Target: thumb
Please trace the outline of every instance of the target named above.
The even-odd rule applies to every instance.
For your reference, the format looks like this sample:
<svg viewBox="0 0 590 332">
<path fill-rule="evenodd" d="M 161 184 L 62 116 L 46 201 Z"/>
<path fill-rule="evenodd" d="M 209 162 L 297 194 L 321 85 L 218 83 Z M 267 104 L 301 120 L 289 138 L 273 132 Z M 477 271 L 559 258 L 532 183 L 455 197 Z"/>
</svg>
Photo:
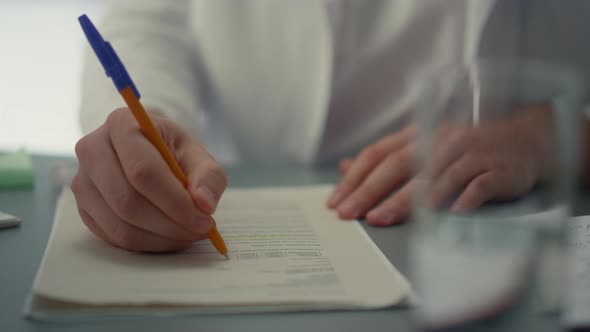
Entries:
<svg viewBox="0 0 590 332">
<path fill-rule="evenodd" d="M 181 158 L 182 160 L 181 166 L 188 176 L 188 189 L 195 204 L 204 213 L 209 214 L 213 214 L 217 207 L 219 201 L 227 185 L 227 176 L 221 167 L 207 151 L 202 146 L 194 141 L 182 154 Z"/>
<path fill-rule="evenodd" d="M 177 160 L 182 170 L 188 179 L 188 190 L 194 203 L 201 212 L 209 215 L 214 212 L 227 184 L 227 178 L 222 168 L 201 144 L 197 141 L 187 132 L 172 121 L 156 113 L 153 117 L 155 123 L 159 128 L 165 140 L 168 144 Z"/>
</svg>

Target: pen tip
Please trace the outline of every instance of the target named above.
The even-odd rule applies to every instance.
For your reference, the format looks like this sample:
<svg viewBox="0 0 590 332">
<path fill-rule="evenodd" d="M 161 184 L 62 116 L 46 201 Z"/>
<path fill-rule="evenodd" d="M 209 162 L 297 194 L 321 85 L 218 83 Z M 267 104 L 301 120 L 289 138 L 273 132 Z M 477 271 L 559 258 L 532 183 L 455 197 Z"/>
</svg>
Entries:
<svg viewBox="0 0 590 332">
<path fill-rule="evenodd" d="M 228 254 L 226 254 L 224 255 L 227 260 L 229 260 L 229 258 Z"/>
</svg>

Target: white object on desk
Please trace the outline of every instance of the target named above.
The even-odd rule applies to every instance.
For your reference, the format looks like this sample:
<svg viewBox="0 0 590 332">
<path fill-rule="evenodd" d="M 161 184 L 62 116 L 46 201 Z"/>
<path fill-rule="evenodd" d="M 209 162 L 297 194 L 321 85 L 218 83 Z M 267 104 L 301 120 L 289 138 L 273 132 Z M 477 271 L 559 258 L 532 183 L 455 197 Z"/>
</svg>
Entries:
<svg viewBox="0 0 590 332">
<path fill-rule="evenodd" d="M 0 211 L 0 229 L 8 228 L 17 226 L 20 224 L 21 220 L 16 217 L 6 213 Z"/>
</svg>

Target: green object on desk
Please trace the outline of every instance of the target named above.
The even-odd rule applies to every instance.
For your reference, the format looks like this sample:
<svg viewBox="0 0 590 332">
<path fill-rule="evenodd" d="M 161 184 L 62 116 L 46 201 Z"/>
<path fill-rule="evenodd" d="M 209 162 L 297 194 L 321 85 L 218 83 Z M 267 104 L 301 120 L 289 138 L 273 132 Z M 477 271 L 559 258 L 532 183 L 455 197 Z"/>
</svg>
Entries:
<svg viewBox="0 0 590 332">
<path fill-rule="evenodd" d="M 34 178 L 34 174 L 31 156 L 23 149 L 10 153 L 0 154 L 0 190 L 5 189 L 11 189 L 30 188 L 33 186 Z"/>
</svg>

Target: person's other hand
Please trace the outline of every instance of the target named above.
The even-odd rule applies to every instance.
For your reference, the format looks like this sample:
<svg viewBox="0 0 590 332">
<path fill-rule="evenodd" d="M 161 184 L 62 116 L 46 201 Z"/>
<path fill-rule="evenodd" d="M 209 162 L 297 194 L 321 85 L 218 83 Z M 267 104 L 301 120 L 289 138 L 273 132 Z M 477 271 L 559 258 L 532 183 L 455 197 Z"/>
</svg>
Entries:
<svg viewBox="0 0 590 332">
<path fill-rule="evenodd" d="M 433 189 L 429 198 L 433 206 L 441 206 L 456 197 L 451 203 L 451 209 L 456 212 L 467 212 L 492 199 L 511 199 L 529 191 L 539 179 L 547 177 L 553 164 L 545 156 L 552 156 L 551 145 L 553 130 L 552 112 L 548 105 L 542 104 L 523 109 L 510 118 L 490 123 L 477 128 L 454 126 L 445 126 L 438 131 L 432 153 L 434 172 Z M 388 226 L 405 220 L 410 213 L 412 196 L 416 185 L 413 162 L 415 127 L 410 126 L 398 132 L 386 137 L 364 149 L 356 158 L 341 160 L 340 167 L 343 177 L 328 200 L 328 207 L 336 210 L 342 219 L 355 219 L 365 216 L 369 225 Z"/>
<path fill-rule="evenodd" d="M 343 177 L 328 200 L 327 205 L 330 209 L 335 209 L 342 220 L 355 219 L 365 216 L 370 224 L 383 226 L 392 224 L 401 220 L 407 215 L 411 197 L 411 181 L 408 182 L 413 172 L 412 162 L 413 142 L 416 131 L 415 126 L 409 126 L 404 129 L 384 138 L 362 150 L 356 158 L 341 160 L 340 167 Z M 385 200 L 394 190 L 399 190 L 392 196 Z"/>
<path fill-rule="evenodd" d="M 81 139 L 76 145 L 76 154 L 79 161 L 79 168 L 71 184 L 80 216 L 87 227 L 97 236 L 111 244 L 124 249 L 141 252 L 164 252 L 189 248 L 194 241 L 205 238 L 214 221 L 211 217 L 227 184 L 226 174 L 210 154 L 186 132 L 170 120 L 156 114 L 149 115 L 188 178 L 188 191 L 174 175 L 158 151 L 143 135 L 136 121 L 127 108 L 114 110 L 101 127 Z"/>
</svg>

